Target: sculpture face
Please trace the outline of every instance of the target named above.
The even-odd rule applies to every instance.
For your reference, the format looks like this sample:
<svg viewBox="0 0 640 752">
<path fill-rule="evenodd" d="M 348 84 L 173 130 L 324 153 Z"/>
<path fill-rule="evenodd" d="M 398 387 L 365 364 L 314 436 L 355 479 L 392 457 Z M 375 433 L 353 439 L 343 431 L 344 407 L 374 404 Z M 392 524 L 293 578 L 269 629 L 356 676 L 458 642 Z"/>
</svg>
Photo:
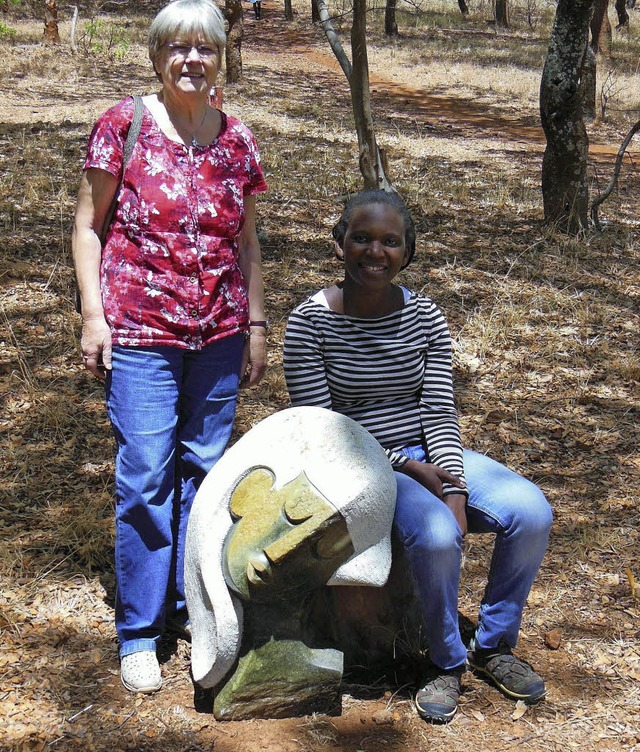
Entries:
<svg viewBox="0 0 640 752">
<path fill-rule="evenodd" d="M 231 497 L 230 510 L 235 521 L 226 539 L 223 551 L 223 566 L 227 583 L 241 598 L 255 602 L 266 602 L 276 599 L 295 599 L 326 583 L 336 569 L 350 557 L 354 552 L 345 521 L 336 508 L 324 498 L 303 473 L 281 489 L 273 490 L 274 475 L 265 467 L 253 469 L 236 487 Z"/>
</svg>

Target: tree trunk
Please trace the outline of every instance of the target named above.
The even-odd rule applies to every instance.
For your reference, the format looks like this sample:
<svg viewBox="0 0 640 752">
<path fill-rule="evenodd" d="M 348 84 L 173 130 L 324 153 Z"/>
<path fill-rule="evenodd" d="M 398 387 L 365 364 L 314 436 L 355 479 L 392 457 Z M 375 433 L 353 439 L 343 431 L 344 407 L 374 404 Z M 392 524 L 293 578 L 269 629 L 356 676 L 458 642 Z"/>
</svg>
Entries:
<svg viewBox="0 0 640 752">
<path fill-rule="evenodd" d="M 584 100 L 583 109 L 585 117 L 590 120 L 594 119 L 596 115 L 597 62 L 595 54 L 591 46 L 587 45 L 583 76 L 584 86 Z"/>
<path fill-rule="evenodd" d="M 469 13 L 469 9 L 467 3 L 463 0 L 458 0 L 459 9 L 463 15 L 467 15 Z"/>
<path fill-rule="evenodd" d="M 226 82 L 230 84 L 239 82 L 242 77 L 242 59 L 241 48 L 244 31 L 243 24 L 243 12 L 241 0 L 225 0 L 224 15 L 228 23 L 228 27 L 225 60 L 226 60 Z"/>
<path fill-rule="evenodd" d="M 495 22 L 497 27 L 504 28 L 509 28 L 509 17 L 508 0 L 494 0 L 495 6 Z"/>
<path fill-rule="evenodd" d="M 359 161 L 361 173 L 364 179 L 365 188 L 381 188 L 391 190 L 390 184 L 385 174 L 381 155 L 377 145 L 371 112 L 370 99 L 368 59 L 366 40 L 366 22 L 367 0 L 353 0 L 353 22 L 351 32 L 352 62 L 352 75 L 350 83 L 352 104 L 359 146 Z"/>
<path fill-rule="evenodd" d="M 397 0 L 386 0 L 385 13 L 385 34 L 389 36 L 398 36 L 398 29 L 396 17 Z"/>
<path fill-rule="evenodd" d="M 70 28 L 70 47 L 75 54 L 77 51 L 76 36 L 78 17 L 79 15 L 78 6 L 73 6 L 73 11 L 72 18 Z"/>
<path fill-rule="evenodd" d="M 608 197 L 616 186 L 620 171 L 624 155 L 629 144 L 634 135 L 640 130 L 640 119 L 632 127 L 625 138 L 618 152 L 612 177 L 605 191 L 597 198 L 593 202 L 591 208 L 591 216 L 597 230 L 600 231 L 601 227 L 598 217 L 598 208 Z"/>
<path fill-rule="evenodd" d="M 595 0 L 594 10 L 590 25 L 591 31 L 591 48 L 595 54 L 600 54 L 606 58 L 610 58 L 611 54 L 612 32 L 611 26 L 608 15 L 609 0 Z"/>
<path fill-rule="evenodd" d="M 628 27 L 629 25 L 629 15 L 627 11 L 627 7 L 633 7 L 623 0 L 615 0 L 615 8 L 618 18 L 618 22 L 617 29 Z"/>
<path fill-rule="evenodd" d="M 351 81 L 352 73 L 352 67 L 338 36 L 331 22 L 327 6 L 325 0 L 312 0 L 313 4 L 323 29 L 331 48 L 345 75 L 349 83 Z"/>
<path fill-rule="evenodd" d="M 588 139 L 583 118 L 584 72 L 588 43 L 589 28 L 595 0 L 559 0 L 548 52 L 542 76 L 540 96 L 541 119 L 547 142 L 542 164 L 542 188 L 545 220 L 555 222 L 562 231 L 576 233 L 587 227 L 588 193 L 586 173 L 588 149 Z"/>
<path fill-rule="evenodd" d="M 292 21 L 293 19 L 292 0 L 284 0 L 284 13 L 286 21 Z"/>
<path fill-rule="evenodd" d="M 44 7 L 44 32 L 43 36 L 45 44 L 60 44 L 60 39 L 58 25 L 58 15 L 57 0 L 45 0 Z"/>
<path fill-rule="evenodd" d="M 377 145 L 371 112 L 370 101 L 367 48 L 366 43 L 366 0 L 355 0 L 353 7 L 354 13 L 351 35 L 352 56 L 353 64 L 349 61 L 331 21 L 325 0 L 314 0 L 323 30 L 336 57 L 349 83 L 356 130 L 358 139 L 360 169 L 366 188 L 379 187 L 389 191 L 394 190 L 386 175 L 383 155 Z"/>
</svg>

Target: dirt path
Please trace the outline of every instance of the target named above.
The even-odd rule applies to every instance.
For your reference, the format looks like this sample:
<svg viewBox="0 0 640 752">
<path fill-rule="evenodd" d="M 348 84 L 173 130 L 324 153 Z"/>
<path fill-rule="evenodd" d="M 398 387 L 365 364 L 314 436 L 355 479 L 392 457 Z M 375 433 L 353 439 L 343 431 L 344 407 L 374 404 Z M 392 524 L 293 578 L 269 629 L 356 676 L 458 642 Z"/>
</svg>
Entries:
<svg viewBox="0 0 640 752">
<path fill-rule="evenodd" d="M 539 119 L 539 113 L 519 114 L 506 114 L 505 108 L 489 107 L 469 97 L 433 95 L 413 84 L 393 82 L 372 67 L 370 71 L 370 84 L 374 102 L 374 118 L 383 116 L 385 100 L 392 102 L 395 109 L 424 122 L 438 122 L 450 128 L 459 125 L 474 131 L 476 137 L 500 140 L 511 145 L 520 144 L 535 152 L 544 152 L 546 141 Z M 283 20 L 278 9 L 270 9 L 271 14 L 268 20 L 249 26 L 247 32 L 247 52 L 274 53 L 270 32 L 276 27 L 280 45 L 277 51 L 281 65 L 287 68 L 286 59 L 291 60 L 292 69 L 305 69 L 317 74 L 318 69 L 331 73 L 335 86 L 347 87 L 345 76 L 327 41 L 318 30 L 288 29 L 282 33 Z M 607 139 L 596 133 L 590 135 L 589 154 L 600 160 L 609 161 L 618 154 L 619 144 L 607 143 Z M 626 153 L 633 160 L 640 152 L 640 148 L 633 142 Z M 411 79 L 411 71 L 404 69 L 404 76 Z M 343 42 L 348 45 L 348 37 Z"/>
</svg>

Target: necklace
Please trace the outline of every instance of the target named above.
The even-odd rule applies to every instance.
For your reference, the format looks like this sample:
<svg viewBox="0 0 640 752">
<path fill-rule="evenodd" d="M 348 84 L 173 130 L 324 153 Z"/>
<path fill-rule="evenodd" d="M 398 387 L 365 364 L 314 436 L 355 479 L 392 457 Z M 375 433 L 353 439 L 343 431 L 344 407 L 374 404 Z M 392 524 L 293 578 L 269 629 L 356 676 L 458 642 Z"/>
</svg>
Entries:
<svg viewBox="0 0 640 752">
<path fill-rule="evenodd" d="M 209 109 L 208 105 L 206 105 L 200 122 L 196 128 L 192 131 L 189 142 L 183 141 L 184 144 L 188 143 L 190 148 L 201 148 L 203 145 L 198 142 L 197 135 L 202 129 L 207 117 Z M 179 127 L 179 120 L 173 116 L 165 101 L 161 99 L 165 112 L 169 122 L 177 136 L 182 140 L 181 132 L 184 132 L 185 128 L 181 125 Z"/>
<path fill-rule="evenodd" d="M 206 119 L 208 111 L 208 107 L 205 107 L 202 119 L 200 123 L 193 133 L 191 139 L 191 148 L 199 148 L 204 145 L 199 143 L 196 137 L 198 133 L 202 128 Z"/>
</svg>

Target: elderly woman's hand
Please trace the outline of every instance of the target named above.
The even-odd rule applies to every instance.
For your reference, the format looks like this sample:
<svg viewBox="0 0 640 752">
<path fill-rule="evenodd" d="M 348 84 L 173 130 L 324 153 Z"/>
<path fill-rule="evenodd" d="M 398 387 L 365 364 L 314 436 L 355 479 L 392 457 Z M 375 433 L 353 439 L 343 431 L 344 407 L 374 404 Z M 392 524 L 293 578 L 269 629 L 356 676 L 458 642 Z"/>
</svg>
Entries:
<svg viewBox="0 0 640 752">
<path fill-rule="evenodd" d="M 84 320 L 82 330 L 81 343 L 83 362 L 84 366 L 97 378 L 104 379 L 106 370 L 111 370 L 112 366 L 111 357 L 112 348 L 111 331 L 106 321 L 104 317 Z"/>
<path fill-rule="evenodd" d="M 262 378 L 265 372 L 267 364 L 267 356 L 266 345 L 267 341 L 266 330 L 262 328 L 251 328 L 250 334 L 245 343 L 242 362 L 240 387 L 251 387 L 257 385 Z"/>
</svg>

